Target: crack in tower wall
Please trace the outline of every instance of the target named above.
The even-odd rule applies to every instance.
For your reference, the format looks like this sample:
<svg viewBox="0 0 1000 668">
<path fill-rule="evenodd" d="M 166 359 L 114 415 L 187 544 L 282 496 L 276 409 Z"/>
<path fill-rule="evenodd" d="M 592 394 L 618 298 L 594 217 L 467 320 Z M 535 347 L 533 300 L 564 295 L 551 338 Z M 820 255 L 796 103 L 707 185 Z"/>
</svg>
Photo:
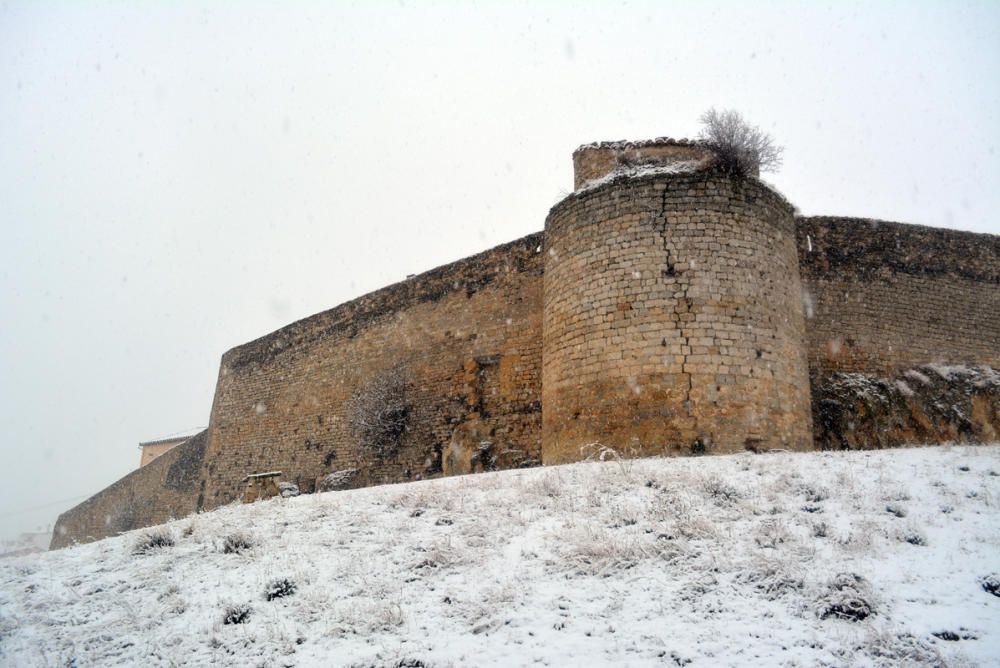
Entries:
<svg viewBox="0 0 1000 668">
<path fill-rule="evenodd" d="M 543 330 L 543 458 L 547 463 L 579 459 L 579 448 L 593 442 L 648 453 L 680 453 L 704 446 L 717 453 L 743 450 L 751 440 L 755 447 L 810 448 L 810 410 L 807 398 L 794 396 L 808 385 L 808 368 L 800 350 L 803 333 L 793 214 L 785 201 L 756 180 L 737 180 L 710 171 L 620 179 L 579 194 L 554 207 L 546 223 L 546 242 L 552 253 L 546 260 Z M 746 281 L 747 271 L 763 277 L 758 281 Z M 586 280 L 600 268 L 600 280 Z"/>
</svg>

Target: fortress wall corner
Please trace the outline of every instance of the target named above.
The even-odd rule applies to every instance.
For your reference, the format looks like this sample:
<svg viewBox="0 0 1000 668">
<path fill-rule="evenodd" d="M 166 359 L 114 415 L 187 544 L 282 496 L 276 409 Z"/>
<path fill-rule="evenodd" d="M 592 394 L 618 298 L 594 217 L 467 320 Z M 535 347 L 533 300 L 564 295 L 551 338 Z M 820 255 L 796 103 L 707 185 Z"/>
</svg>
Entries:
<svg viewBox="0 0 1000 668">
<path fill-rule="evenodd" d="M 570 196 L 553 208 L 546 222 L 545 300 L 543 322 L 543 461 L 547 464 L 581 459 L 581 448 L 597 443 L 639 454 L 709 451 L 729 452 L 758 447 L 812 448 L 807 360 L 793 216 L 788 202 L 755 179 L 736 180 L 710 172 L 689 174 L 621 178 Z"/>
</svg>

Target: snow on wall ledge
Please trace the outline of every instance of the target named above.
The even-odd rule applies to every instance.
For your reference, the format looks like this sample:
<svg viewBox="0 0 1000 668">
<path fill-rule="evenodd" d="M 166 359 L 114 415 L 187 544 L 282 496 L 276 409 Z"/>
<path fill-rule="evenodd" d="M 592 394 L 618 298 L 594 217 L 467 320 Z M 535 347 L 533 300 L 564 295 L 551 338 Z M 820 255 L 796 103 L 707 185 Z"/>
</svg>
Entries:
<svg viewBox="0 0 1000 668">
<path fill-rule="evenodd" d="M 708 167 L 715 161 L 715 154 L 705 145 L 695 140 L 663 138 L 643 141 L 626 141 L 596 142 L 578 147 L 573 155 L 574 169 L 574 189 L 578 190 L 608 178 L 614 174 L 625 174 L 650 170 L 658 170 L 665 172 L 675 169 L 679 171 L 697 171 Z"/>
<path fill-rule="evenodd" d="M 878 417 L 864 424 L 820 401 L 843 396 L 842 373 L 861 374 L 869 385 L 893 381 L 902 372 L 930 364 L 1000 369 L 1000 237 L 863 219 L 791 217 L 788 201 L 756 179 L 727 183 L 699 165 L 705 148 L 689 141 L 655 140 L 584 145 L 574 155 L 577 185 L 597 181 L 554 207 L 552 216 L 581 216 L 591 240 L 585 244 L 567 219 L 554 242 L 538 233 L 434 270 L 295 323 L 228 352 L 222 360 L 210 424 L 197 456 L 187 460 L 184 486 L 170 488 L 166 471 L 183 450 L 126 477 L 59 518 L 52 546 L 84 542 L 235 500 L 245 475 L 275 469 L 307 491 L 328 474 L 356 469 L 351 485 L 360 486 L 580 458 L 576 442 L 544 452 L 543 412 L 552 433 L 586 432 L 588 437 L 631 449 L 631 435 L 662 452 L 712 451 L 700 428 L 713 422 L 723 447 L 881 447 L 909 439 L 957 438 L 976 442 L 999 430 L 997 396 L 989 391 L 956 396 L 942 411 L 864 408 L 885 398 L 870 392 L 849 397 L 853 412 Z M 362 452 L 347 426 L 344 404 L 377 375 L 399 365 L 411 378 L 412 422 L 397 455 L 382 460 Z M 561 364 L 558 392 L 543 383 L 543 313 L 570 333 L 546 365 Z M 614 432 L 580 428 L 578 417 L 600 409 L 615 417 Z M 572 314 L 559 315 L 558 296 L 593 289 Z M 569 248 L 585 271 L 555 270 L 561 248 Z M 127 523 L 108 520 L 115 508 L 131 508 Z M 740 435 L 740 415 L 759 418 Z M 574 358 L 592 361 L 590 369 L 572 368 Z M 744 376 L 751 372 L 767 381 L 754 386 Z M 608 336 L 588 336 L 609 323 Z M 692 425 L 694 411 L 709 421 Z M 632 420 L 644 430 L 627 434 Z M 744 327 L 726 331 L 727 319 Z M 581 401 L 580 387 L 594 400 Z M 657 391 L 670 400 L 656 403 Z"/>
</svg>

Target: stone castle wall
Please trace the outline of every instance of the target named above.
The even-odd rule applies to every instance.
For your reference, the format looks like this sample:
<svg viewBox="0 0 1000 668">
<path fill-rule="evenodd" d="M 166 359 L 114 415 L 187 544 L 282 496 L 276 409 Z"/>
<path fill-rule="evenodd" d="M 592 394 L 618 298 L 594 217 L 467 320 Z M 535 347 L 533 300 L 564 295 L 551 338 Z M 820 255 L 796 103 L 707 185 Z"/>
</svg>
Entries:
<svg viewBox="0 0 1000 668">
<path fill-rule="evenodd" d="M 1000 377 L 993 371 L 1000 368 L 1000 237 L 996 236 L 863 219 L 816 217 L 797 220 L 797 235 L 807 323 L 814 438 L 817 447 L 888 447 L 906 443 L 979 442 L 995 440 L 1000 426 Z"/>
<path fill-rule="evenodd" d="M 75 541 L 85 542 L 218 506 L 240 498 L 246 475 L 267 470 L 281 470 L 282 480 L 296 483 L 304 491 L 313 491 L 319 478 L 341 471 L 348 486 L 360 486 L 439 475 L 538 464 L 541 456 L 541 339 L 543 235 L 538 233 L 431 271 L 292 324 L 223 355 L 208 432 L 173 449 L 58 518 L 52 546 L 61 547 Z M 381 461 L 356 449 L 357 438 L 346 425 L 345 407 L 351 396 L 380 374 L 399 368 L 405 376 L 411 412 L 398 456 Z M 180 487 L 168 484 L 167 471 L 187 453 L 185 476 L 198 482 Z"/>
<path fill-rule="evenodd" d="M 545 310 L 543 332 L 543 461 L 551 463 L 580 460 L 580 449 L 594 442 L 639 453 L 686 452 L 730 452 L 750 447 L 810 448 L 811 440 L 805 341 L 792 209 L 784 199 L 754 179 L 736 180 L 707 171 L 691 174 L 621 179 L 567 198 L 553 209 L 546 223 Z"/>
<path fill-rule="evenodd" d="M 124 477 L 60 516 L 55 526 L 50 549 L 65 547 L 75 542 L 88 542 L 127 531 L 186 516 L 201 509 L 202 471 L 201 467 L 207 439 L 207 431 L 203 431 Z"/>
<path fill-rule="evenodd" d="M 354 470 L 354 486 L 423 478 L 441 473 L 446 465 L 459 473 L 500 463 L 510 465 L 540 459 L 540 395 L 542 270 L 541 235 L 536 234 L 420 276 L 304 320 L 224 354 L 212 412 L 206 467 L 206 507 L 213 507 L 239 497 L 246 474 L 271 468 L 309 492 L 319 477 L 338 471 Z M 359 451 L 346 414 L 348 401 L 371 380 L 395 368 L 405 376 L 410 407 L 408 426 L 398 457 L 383 460 Z"/>
<path fill-rule="evenodd" d="M 812 217 L 797 220 L 797 243 L 805 293 L 810 367 L 818 372 L 843 371 L 887 374 L 926 363 L 987 364 L 1000 369 L 1000 236 L 989 235 L 863 219 Z"/>
<path fill-rule="evenodd" d="M 491 469 L 579 460 L 597 442 L 631 454 L 729 452 L 746 448 L 875 447 L 946 439 L 982 441 L 1000 432 L 1000 237 L 865 220 L 794 217 L 787 201 L 756 179 L 736 180 L 714 173 L 700 144 L 660 141 L 589 144 L 574 153 L 578 191 L 553 207 L 544 231 L 417 276 L 298 322 L 223 355 L 209 428 L 59 517 L 52 547 L 101 538 L 237 500 L 247 475 L 276 469 L 306 492 L 331 473 L 340 485 L 359 486 Z M 359 448 L 347 416 L 351 399 L 389 373 L 405 377 L 409 419 L 397 455 L 381 458 Z M 665 170 L 644 173 L 645 166 L 667 165 Z"/>
</svg>

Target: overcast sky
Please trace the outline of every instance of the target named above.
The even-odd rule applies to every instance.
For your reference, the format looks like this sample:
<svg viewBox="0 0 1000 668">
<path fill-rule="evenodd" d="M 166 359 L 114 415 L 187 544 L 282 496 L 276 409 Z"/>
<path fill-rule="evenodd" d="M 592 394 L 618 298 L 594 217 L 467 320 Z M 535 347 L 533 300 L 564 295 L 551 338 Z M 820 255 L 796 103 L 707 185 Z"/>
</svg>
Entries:
<svg viewBox="0 0 1000 668">
<path fill-rule="evenodd" d="M 0 537 L 53 522 L 58 514 L 138 466 L 138 443 L 207 424 L 221 355 L 225 350 L 389 283 L 542 229 L 547 210 L 572 188 L 571 151 L 590 140 L 696 135 L 700 113 L 712 106 L 737 109 L 786 147 L 784 168 L 767 178 L 806 214 L 858 215 L 1000 234 L 1000 4 L 995 2 L 805 3 L 610 2 L 448 3 L 21 3 L 0 0 L 0 458 Z"/>
</svg>

